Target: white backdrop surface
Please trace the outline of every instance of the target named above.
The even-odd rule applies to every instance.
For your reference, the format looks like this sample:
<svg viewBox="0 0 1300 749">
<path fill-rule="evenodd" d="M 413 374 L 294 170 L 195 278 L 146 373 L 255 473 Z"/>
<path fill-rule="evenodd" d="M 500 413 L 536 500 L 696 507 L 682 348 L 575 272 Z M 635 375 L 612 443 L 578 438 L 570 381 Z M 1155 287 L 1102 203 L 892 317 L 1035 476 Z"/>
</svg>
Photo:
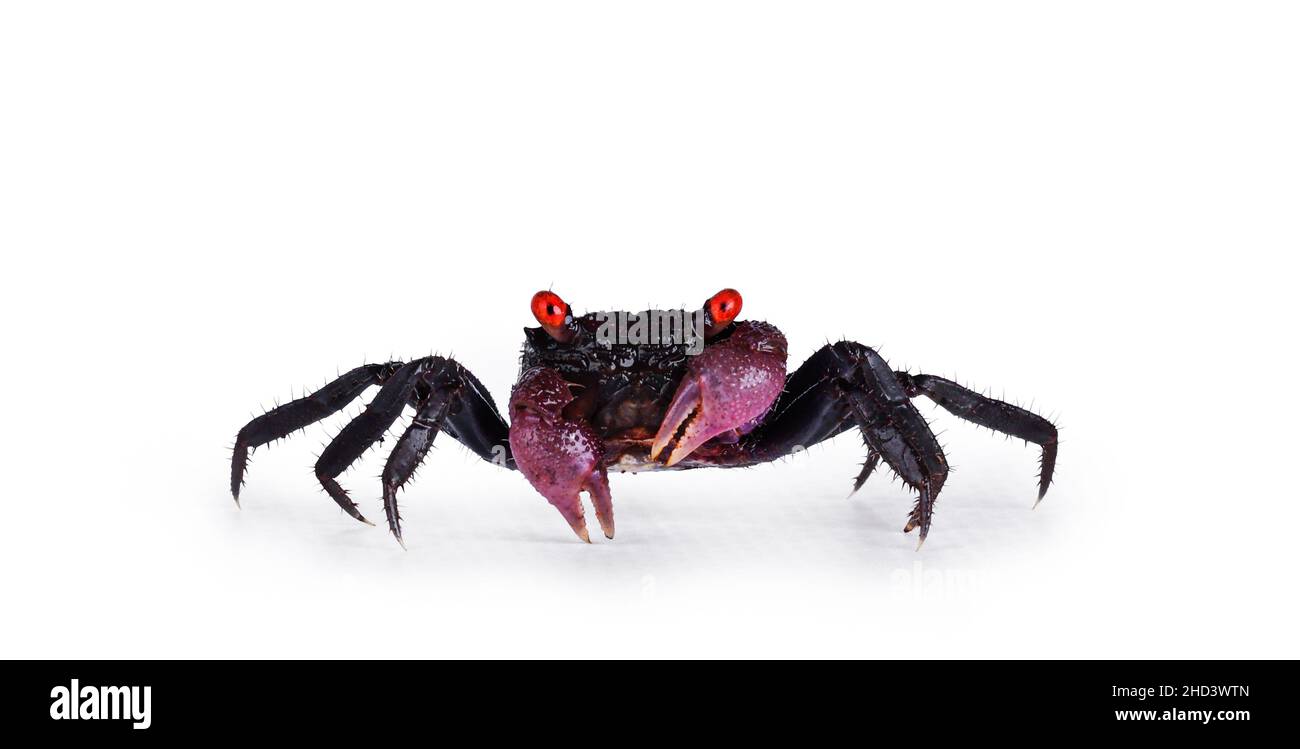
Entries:
<svg viewBox="0 0 1300 749">
<path fill-rule="evenodd" d="M 253 3 L 6 4 L 0 15 L 0 240 L 3 246 L 5 519 L 0 536 L 0 655 L 8 657 L 748 656 L 1297 657 L 1294 348 L 1300 112 L 1297 9 L 1287 3 Z M 619 538 L 584 546 L 521 477 L 484 464 L 444 437 L 402 501 L 408 549 L 343 515 L 313 481 L 312 457 L 361 405 L 255 457 L 240 511 L 227 495 L 229 446 L 248 416 L 364 361 L 451 352 L 506 400 L 533 291 L 552 287 L 581 311 L 694 305 L 726 285 L 745 294 L 744 317 L 770 320 L 788 334 L 792 367 L 825 342 L 848 337 L 878 347 L 894 365 L 954 377 L 1057 417 L 1063 436 L 1056 485 L 1032 512 L 1038 452 L 923 405 L 955 465 L 924 550 L 900 533 L 911 499 L 882 474 L 846 500 L 864 450 L 852 433 L 785 462 L 748 470 L 612 476 Z M 342 477 L 368 515 L 379 520 L 379 450 Z"/>
</svg>

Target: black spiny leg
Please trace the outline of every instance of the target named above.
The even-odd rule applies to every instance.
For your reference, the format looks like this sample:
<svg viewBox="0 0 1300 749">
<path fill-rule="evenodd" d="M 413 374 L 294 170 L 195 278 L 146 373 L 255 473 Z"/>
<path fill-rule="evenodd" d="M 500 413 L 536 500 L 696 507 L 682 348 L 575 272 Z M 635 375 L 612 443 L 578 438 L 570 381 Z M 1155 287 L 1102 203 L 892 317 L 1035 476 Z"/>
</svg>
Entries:
<svg viewBox="0 0 1300 749">
<path fill-rule="evenodd" d="M 237 504 L 247 465 L 250 450 L 287 436 L 340 411 L 372 385 L 382 384 L 402 365 L 399 361 L 383 364 L 368 364 L 351 370 L 312 394 L 282 405 L 251 421 L 238 432 L 232 459 L 231 492 Z"/>
<path fill-rule="evenodd" d="M 404 548 L 396 494 L 410 479 L 432 446 L 439 431 L 445 431 L 487 461 L 513 469 L 515 465 L 509 450 L 509 429 L 486 390 L 472 373 L 453 360 L 432 356 L 412 396 L 412 405 L 418 413 L 390 453 L 382 475 L 384 507 L 390 530 Z"/>
<path fill-rule="evenodd" d="M 1042 448 L 1038 498 L 1040 502 L 1051 482 L 1058 449 L 1057 429 L 1050 421 L 1018 406 L 992 399 L 940 377 L 893 372 L 876 352 L 864 345 L 846 341 L 823 347 L 787 378 L 785 390 L 762 425 L 745 438 L 737 465 L 772 460 L 811 446 L 857 425 L 869 450 L 867 457 L 852 489 L 859 489 L 882 460 L 919 495 L 904 531 L 919 527 L 922 543 L 930 527 L 934 501 L 947 477 L 948 467 L 944 454 L 922 416 L 908 400 L 924 394 L 946 410 L 966 420 L 1038 445 Z"/>
<path fill-rule="evenodd" d="M 380 440 L 398 417 L 412 396 L 421 377 L 433 363 L 431 358 L 417 360 L 402 366 L 386 382 L 381 390 L 361 414 L 348 423 L 320 455 L 315 467 L 316 476 L 326 491 L 344 511 L 359 521 L 372 525 L 360 512 L 336 479 L 372 445 Z"/>
<path fill-rule="evenodd" d="M 878 465 L 880 458 L 880 454 L 872 450 L 868 450 L 868 455 L 858 476 L 855 480 L 853 486 L 851 493 L 855 493 L 862 487 Z"/>
<path fill-rule="evenodd" d="M 947 478 L 948 466 L 942 450 L 923 417 L 911 403 L 907 392 L 883 359 L 873 349 L 848 341 L 824 347 L 787 378 L 786 389 L 764 424 L 747 438 L 745 446 L 752 458 L 762 462 L 811 446 L 857 425 L 868 448 L 868 457 L 855 483 L 855 489 L 863 483 L 882 459 L 906 484 L 917 492 L 918 498 L 904 531 L 920 528 L 919 541 L 923 543 L 930 528 L 934 501 Z"/>
<path fill-rule="evenodd" d="M 926 374 L 910 375 L 901 372 L 896 374 L 911 396 L 924 394 L 946 410 L 963 419 L 1038 445 L 1042 448 L 1040 467 L 1038 501 L 1042 500 L 1051 482 L 1057 455 L 1058 435 L 1056 427 L 1048 420 L 1018 406 L 984 396 L 944 378 Z"/>
<path fill-rule="evenodd" d="M 451 388 L 455 393 L 442 429 L 486 461 L 512 470 L 516 468 L 509 446 L 509 426 L 501 416 L 489 392 L 471 372 L 453 359 L 446 359 L 446 368 L 439 377 L 434 378 L 434 387 Z"/>
<path fill-rule="evenodd" d="M 884 360 L 878 353 L 868 347 L 850 342 L 841 342 L 843 356 L 853 363 L 853 375 L 849 384 L 860 386 L 847 391 L 855 420 L 869 449 L 869 455 L 864 468 L 873 467 L 870 452 L 876 453 L 919 495 L 903 532 L 919 528 L 918 548 L 926 540 L 932 520 L 933 504 L 947 479 L 948 469 L 946 458 L 934 434 Z"/>
<path fill-rule="evenodd" d="M 382 474 L 383 502 L 390 530 L 401 545 L 406 548 L 402 538 L 400 519 L 396 493 L 411 477 L 428 452 L 447 415 L 448 401 L 444 395 L 438 393 L 429 403 L 420 408 L 415 418 L 399 440 L 389 457 Z"/>
<path fill-rule="evenodd" d="M 410 479 L 441 429 L 486 460 L 510 469 L 516 468 L 509 446 L 509 428 L 486 390 L 472 373 L 453 360 L 431 356 L 404 365 L 399 362 L 362 366 L 345 374 L 313 394 L 286 404 L 252 421 L 239 432 L 234 451 L 231 488 L 237 502 L 250 450 L 303 428 L 342 409 L 372 384 L 384 386 L 361 414 L 346 425 L 319 456 L 314 470 L 322 486 L 342 509 L 357 520 L 368 523 L 336 478 L 386 433 L 408 404 L 416 410 L 416 417 L 396 444 L 383 473 L 385 509 L 392 532 L 402 542 L 395 493 Z"/>
</svg>

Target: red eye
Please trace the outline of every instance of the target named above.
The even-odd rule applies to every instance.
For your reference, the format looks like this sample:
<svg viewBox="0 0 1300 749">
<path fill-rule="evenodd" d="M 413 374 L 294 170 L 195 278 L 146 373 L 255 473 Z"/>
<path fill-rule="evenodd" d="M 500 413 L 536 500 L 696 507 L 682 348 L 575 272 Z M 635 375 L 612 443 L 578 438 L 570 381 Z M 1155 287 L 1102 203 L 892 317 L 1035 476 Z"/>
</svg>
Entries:
<svg viewBox="0 0 1300 749">
<path fill-rule="evenodd" d="M 533 296 L 531 303 L 531 308 L 535 317 L 542 326 L 550 330 L 562 327 L 568 314 L 568 305 L 555 293 L 548 291 L 540 291 Z"/>
<path fill-rule="evenodd" d="M 742 297 L 738 291 L 728 288 L 719 292 L 708 300 L 707 307 L 715 327 L 727 325 L 736 318 L 742 309 Z"/>
</svg>

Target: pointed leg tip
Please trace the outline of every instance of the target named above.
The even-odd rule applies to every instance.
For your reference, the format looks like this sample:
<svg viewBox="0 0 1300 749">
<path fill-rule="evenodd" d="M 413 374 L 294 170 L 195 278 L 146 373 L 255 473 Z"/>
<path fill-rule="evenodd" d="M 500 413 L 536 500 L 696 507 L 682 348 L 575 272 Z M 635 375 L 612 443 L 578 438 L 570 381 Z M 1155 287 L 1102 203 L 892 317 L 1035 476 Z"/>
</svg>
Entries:
<svg viewBox="0 0 1300 749">
<path fill-rule="evenodd" d="M 359 521 L 369 526 L 374 527 L 375 523 L 372 522 L 365 518 L 364 516 L 358 515 L 357 518 Z"/>
<path fill-rule="evenodd" d="M 403 538 L 402 529 L 399 520 L 390 516 L 389 521 L 389 529 L 392 536 L 404 551 L 408 549 Z"/>
<path fill-rule="evenodd" d="M 577 531 L 577 536 L 585 543 L 591 544 L 591 542 L 589 534 L 586 528 L 583 528 Z"/>
</svg>

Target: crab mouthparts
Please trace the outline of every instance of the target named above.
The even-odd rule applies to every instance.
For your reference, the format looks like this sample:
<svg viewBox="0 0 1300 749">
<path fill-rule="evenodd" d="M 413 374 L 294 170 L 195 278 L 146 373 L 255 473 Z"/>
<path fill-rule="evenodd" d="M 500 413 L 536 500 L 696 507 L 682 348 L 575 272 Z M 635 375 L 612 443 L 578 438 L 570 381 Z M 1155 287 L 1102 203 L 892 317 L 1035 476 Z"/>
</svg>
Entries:
<svg viewBox="0 0 1300 749">
<path fill-rule="evenodd" d="M 650 456 L 651 461 L 662 461 L 665 466 L 673 466 L 715 435 L 707 433 L 704 429 L 703 406 L 702 395 L 698 381 L 691 380 L 684 383 L 676 394 L 665 415 L 651 447 Z"/>
</svg>

